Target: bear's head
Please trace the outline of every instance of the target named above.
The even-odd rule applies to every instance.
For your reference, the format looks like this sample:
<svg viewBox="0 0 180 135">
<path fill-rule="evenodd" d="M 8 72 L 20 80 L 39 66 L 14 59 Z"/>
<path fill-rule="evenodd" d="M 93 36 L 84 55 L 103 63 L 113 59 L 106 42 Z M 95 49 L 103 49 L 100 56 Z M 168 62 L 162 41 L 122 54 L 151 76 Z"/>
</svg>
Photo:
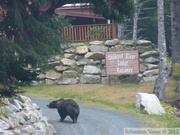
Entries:
<svg viewBox="0 0 180 135">
<path fill-rule="evenodd" d="M 57 108 L 57 101 L 53 101 L 49 103 L 50 104 L 46 106 L 49 108 Z"/>
<path fill-rule="evenodd" d="M 49 105 L 46 106 L 51 109 L 52 108 L 57 108 L 57 104 L 62 104 L 64 100 L 62 97 L 61 99 L 54 101 L 50 102 Z"/>
</svg>

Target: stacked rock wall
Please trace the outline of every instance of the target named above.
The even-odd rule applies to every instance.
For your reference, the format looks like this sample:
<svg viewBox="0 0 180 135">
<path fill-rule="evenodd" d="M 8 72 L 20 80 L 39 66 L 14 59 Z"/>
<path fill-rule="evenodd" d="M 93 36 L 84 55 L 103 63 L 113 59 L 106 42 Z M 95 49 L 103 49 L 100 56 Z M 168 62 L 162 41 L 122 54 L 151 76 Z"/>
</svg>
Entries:
<svg viewBox="0 0 180 135">
<path fill-rule="evenodd" d="M 41 110 L 40 109 L 36 104 L 32 103 L 31 99 L 25 96 L 20 96 L 15 99 L 13 98 L 6 99 L 6 105 L 1 107 L 0 109 L 4 111 L 1 112 L 4 112 L 4 115 L 0 116 L 0 134 L 3 135 L 53 135 L 55 132 L 53 126 L 48 123 L 48 119 L 41 114 Z"/>
<path fill-rule="evenodd" d="M 140 60 L 140 72 L 137 76 L 123 75 L 112 76 L 112 83 L 114 82 L 116 83 L 124 81 L 142 82 L 147 81 L 152 81 L 156 79 L 159 71 L 158 67 L 159 61 L 159 54 L 154 45 L 150 41 L 144 40 L 135 41 L 131 40 L 122 40 L 115 39 L 111 40 L 104 41 L 93 41 L 86 45 L 82 43 L 76 43 L 64 45 L 64 51 L 63 55 L 58 55 L 51 58 L 48 62 L 51 69 L 45 72 L 40 74 L 37 78 L 38 81 L 33 81 L 31 85 L 50 84 L 60 84 L 58 85 L 67 84 L 71 84 L 84 83 L 88 84 L 103 83 L 107 83 L 108 81 L 107 77 L 105 73 L 105 52 L 110 51 L 122 51 L 139 50 Z"/>
</svg>

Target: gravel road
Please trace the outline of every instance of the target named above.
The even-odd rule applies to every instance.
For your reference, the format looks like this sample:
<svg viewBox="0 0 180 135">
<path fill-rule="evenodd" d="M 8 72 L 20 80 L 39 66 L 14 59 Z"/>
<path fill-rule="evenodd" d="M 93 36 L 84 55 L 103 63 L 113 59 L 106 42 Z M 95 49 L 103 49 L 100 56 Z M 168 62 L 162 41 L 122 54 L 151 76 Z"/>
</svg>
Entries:
<svg viewBox="0 0 180 135">
<path fill-rule="evenodd" d="M 49 119 L 49 123 L 53 125 L 58 134 L 55 135 L 123 135 L 123 129 L 126 128 L 135 128 L 140 127 L 140 125 L 135 119 L 135 115 L 126 114 L 114 111 L 104 110 L 99 109 L 91 107 L 80 106 L 80 114 L 77 123 L 73 124 L 71 119 L 67 116 L 64 122 L 59 122 L 60 118 L 56 109 L 48 109 L 46 105 L 51 101 L 49 100 L 39 99 L 30 97 L 32 98 L 30 99 L 39 106 L 42 110 L 42 114 L 48 118 Z"/>
</svg>

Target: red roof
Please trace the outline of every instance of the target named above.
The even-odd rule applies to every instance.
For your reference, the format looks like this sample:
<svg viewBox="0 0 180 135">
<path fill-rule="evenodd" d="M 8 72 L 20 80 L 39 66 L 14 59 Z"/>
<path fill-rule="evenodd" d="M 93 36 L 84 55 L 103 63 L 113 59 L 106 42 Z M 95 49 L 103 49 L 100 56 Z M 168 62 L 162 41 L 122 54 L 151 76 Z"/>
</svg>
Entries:
<svg viewBox="0 0 180 135">
<path fill-rule="evenodd" d="M 73 16 L 77 17 L 90 18 L 105 19 L 103 16 L 95 15 L 93 12 L 94 5 L 93 7 L 93 5 L 89 5 L 83 6 L 80 5 L 76 6 L 66 6 L 60 7 L 55 9 L 55 13 L 58 14 L 60 14 L 68 16 Z"/>
</svg>

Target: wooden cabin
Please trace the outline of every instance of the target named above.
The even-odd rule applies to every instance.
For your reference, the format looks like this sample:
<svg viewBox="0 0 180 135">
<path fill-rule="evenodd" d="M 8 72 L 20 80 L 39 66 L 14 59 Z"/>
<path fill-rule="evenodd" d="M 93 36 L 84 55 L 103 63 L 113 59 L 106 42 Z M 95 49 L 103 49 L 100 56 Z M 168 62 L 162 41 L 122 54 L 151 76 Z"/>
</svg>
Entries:
<svg viewBox="0 0 180 135">
<path fill-rule="evenodd" d="M 64 15 L 68 18 L 71 18 L 71 21 L 72 27 L 65 28 L 64 31 L 64 36 L 67 36 L 72 41 L 83 41 L 100 40 L 104 40 L 111 39 L 116 37 L 116 32 L 115 25 L 114 21 L 111 22 L 103 17 L 104 16 L 94 14 L 93 10 L 94 8 L 94 6 L 88 3 L 77 3 L 75 4 L 66 4 L 63 6 L 55 9 L 55 13 Z"/>
</svg>

